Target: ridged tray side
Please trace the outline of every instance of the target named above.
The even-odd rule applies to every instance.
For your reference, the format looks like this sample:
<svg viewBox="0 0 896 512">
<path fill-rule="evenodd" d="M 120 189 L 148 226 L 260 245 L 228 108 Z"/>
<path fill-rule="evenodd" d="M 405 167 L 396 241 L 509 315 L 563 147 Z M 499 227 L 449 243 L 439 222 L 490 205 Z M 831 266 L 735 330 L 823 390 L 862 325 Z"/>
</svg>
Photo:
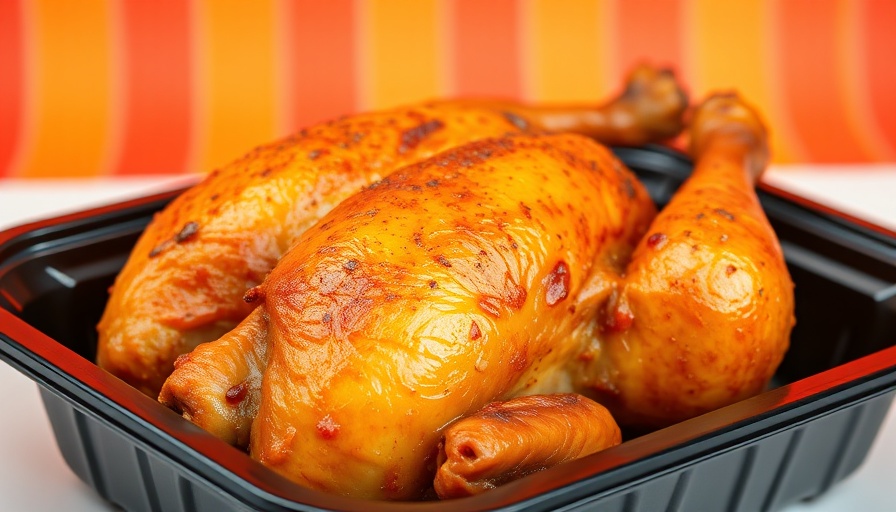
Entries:
<svg viewBox="0 0 896 512">
<path fill-rule="evenodd" d="M 240 508 L 232 496 L 224 494 L 171 462 L 162 458 L 108 425 L 79 410 L 75 406 L 43 387 L 38 387 L 63 458 L 80 479 L 93 488 L 105 499 L 129 511 L 140 512 L 212 512 L 252 510 L 248 508 Z"/>
<path fill-rule="evenodd" d="M 850 405 L 824 416 L 817 417 L 810 421 L 772 432 L 743 444 L 694 461 L 685 466 L 608 494 L 594 496 L 561 509 L 566 512 L 599 510 L 603 512 L 649 512 L 722 511 L 733 512 L 776 511 L 787 505 L 819 496 L 857 469 L 865 459 L 894 398 L 892 391 Z"/>
</svg>

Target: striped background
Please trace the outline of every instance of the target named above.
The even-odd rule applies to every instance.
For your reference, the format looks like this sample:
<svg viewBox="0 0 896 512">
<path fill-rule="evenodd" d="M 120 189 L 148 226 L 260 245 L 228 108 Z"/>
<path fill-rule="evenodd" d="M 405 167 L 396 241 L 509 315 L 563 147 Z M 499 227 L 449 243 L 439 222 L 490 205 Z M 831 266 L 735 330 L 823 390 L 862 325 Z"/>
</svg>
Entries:
<svg viewBox="0 0 896 512">
<path fill-rule="evenodd" d="M 777 163 L 896 162 L 896 1 L 888 0 L 659 0 L 244 0 L 88 0 L 76 2 L 45 0 L 0 0 L 0 177 L 60 177 L 197 172 L 219 167 L 252 147 L 322 119 L 366 109 L 386 107 L 439 96 L 490 95 L 530 101 L 601 100 L 614 91 L 633 62 L 645 60 L 673 66 L 696 98 L 717 88 L 737 88 L 763 110 L 773 130 L 774 159 Z"/>
</svg>

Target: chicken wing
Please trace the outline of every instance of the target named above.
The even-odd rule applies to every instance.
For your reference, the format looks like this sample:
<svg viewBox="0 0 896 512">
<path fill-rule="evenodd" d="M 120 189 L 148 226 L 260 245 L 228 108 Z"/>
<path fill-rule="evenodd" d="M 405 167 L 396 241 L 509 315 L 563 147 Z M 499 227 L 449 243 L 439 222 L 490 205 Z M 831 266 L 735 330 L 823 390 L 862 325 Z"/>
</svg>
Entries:
<svg viewBox="0 0 896 512">
<path fill-rule="evenodd" d="M 621 431 L 606 408 L 578 394 L 526 395 L 502 402 L 492 402 L 482 409 L 453 423 L 445 429 L 440 442 L 434 489 L 439 498 L 444 499 L 475 495 L 535 472 L 606 449 L 621 443 Z"/>
<path fill-rule="evenodd" d="M 346 197 L 398 168 L 419 161 L 444 150 L 483 138 L 549 130 L 580 131 L 614 143 L 635 144 L 672 137 L 679 132 L 686 99 L 670 72 L 641 67 L 634 71 L 623 94 L 604 105 L 543 107 L 533 108 L 511 103 L 472 101 L 449 101 L 351 117 L 312 127 L 284 140 L 259 148 L 232 164 L 211 173 L 203 182 L 187 191 L 155 217 L 142 236 L 114 285 L 99 327 L 97 364 L 155 398 L 178 356 L 233 329 L 253 308 L 241 300 L 245 292 L 259 283 L 296 238 Z"/>
</svg>

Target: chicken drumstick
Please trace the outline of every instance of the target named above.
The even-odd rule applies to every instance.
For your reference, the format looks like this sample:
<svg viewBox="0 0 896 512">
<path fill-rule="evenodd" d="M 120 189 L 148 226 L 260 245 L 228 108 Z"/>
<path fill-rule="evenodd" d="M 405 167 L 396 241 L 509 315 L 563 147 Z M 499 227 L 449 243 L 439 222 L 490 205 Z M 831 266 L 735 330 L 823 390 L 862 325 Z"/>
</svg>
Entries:
<svg viewBox="0 0 896 512">
<path fill-rule="evenodd" d="M 695 161 L 694 172 L 652 224 L 610 296 L 602 318 L 590 327 L 595 331 L 592 346 L 570 365 L 579 390 L 609 407 L 619 423 L 647 428 L 661 427 L 726 405 L 758 393 L 769 381 L 787 349 L 794 320 L 793 286 L 777 239 L 757 199 L 753 186 L 768 164 L 767 134 L 758 115 L 734 93 L 714 94 L 696 110 L 690 129 L 691 152 Z"/>
</svg>

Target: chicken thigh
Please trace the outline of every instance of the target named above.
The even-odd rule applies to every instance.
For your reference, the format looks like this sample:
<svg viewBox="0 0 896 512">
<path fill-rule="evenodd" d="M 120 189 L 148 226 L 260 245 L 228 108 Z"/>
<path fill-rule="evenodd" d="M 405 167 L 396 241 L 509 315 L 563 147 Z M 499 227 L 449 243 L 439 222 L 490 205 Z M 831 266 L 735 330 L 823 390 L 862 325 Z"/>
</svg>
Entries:
<svg viewBox="0 0 896 512">
<path fill-rule="evenodd" d="M 240 299 L 248 288 L 258 285 L 294 240 L 343 199 L 396 169 L 472 141 L 511 134 L 558 130 L 580 132 L 612 144 L 639 144 L 673 137 L 679 132 L 686 99 L 670 72 L 640 66 L 632 74 L 622 95 L 602 106 L 567 105 L 532 107 L 508 103 L 480 101 L 448 101 L 350 117 L 313 127 L 281 141 L 259 148 L 234 163 L 211 173 L 206 179 L 177 198 L 149 224 L 114 285 L 99 327 L 97 364 L 154 398 L 173 367 L 174 358 L 229 331 L 253 309 Z"/>
</svg>

